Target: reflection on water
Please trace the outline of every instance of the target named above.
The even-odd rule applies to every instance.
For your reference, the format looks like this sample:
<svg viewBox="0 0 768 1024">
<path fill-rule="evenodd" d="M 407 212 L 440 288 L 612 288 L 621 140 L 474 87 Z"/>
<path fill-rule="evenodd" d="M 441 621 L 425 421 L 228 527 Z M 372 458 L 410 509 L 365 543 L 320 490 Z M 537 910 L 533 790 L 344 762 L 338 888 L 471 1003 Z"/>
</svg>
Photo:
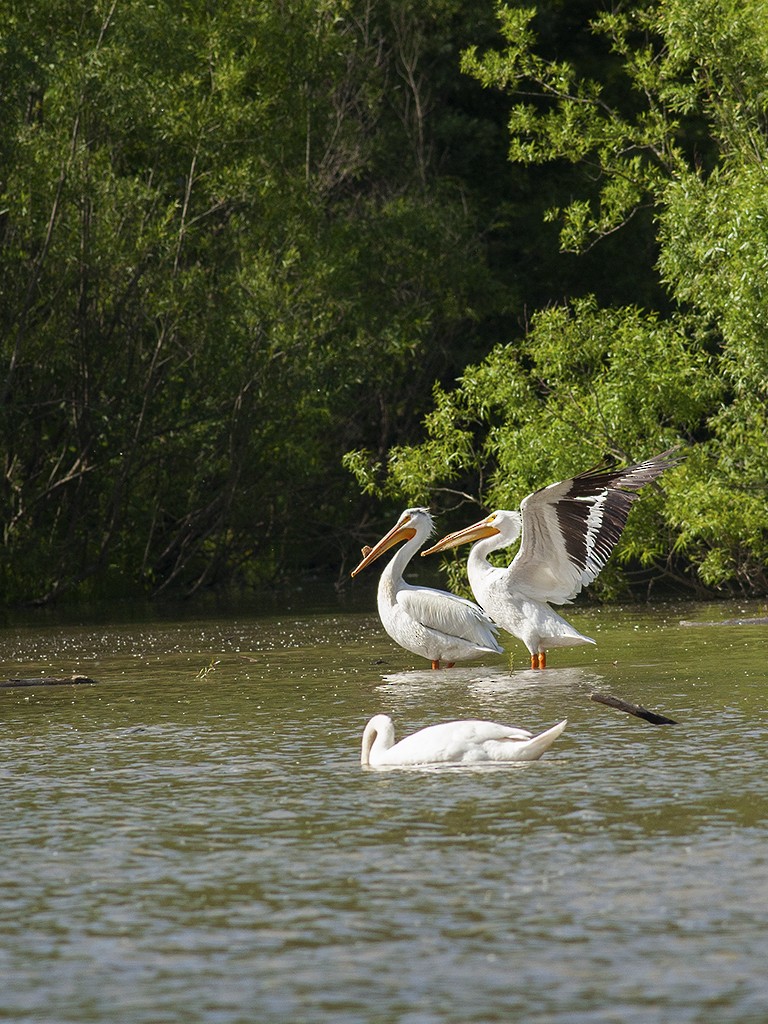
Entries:
<svg viewBox="0 0 768 1024">
<path fill-rule="evenodd" d="M 549 690 L 555 687 L 569 688 L 590 685 L 603 678 L 597 671 L 580 667 L 551 668 L 545 671 L 525 669 L 513 671 L 503 666 L 463 666 L 445 670 L 415 670 L 382 674 L 383 683 L 378 689 L 384 693 L 390 684 L 399 691 L 411 688 L 441 688 L 447 684 L 495 689 L 498 694 L 507 695 L 525 688 L 539 688 L 544 682 Z"/>
<path fill-rule="evenodd" d="M 766 903 L 768 899 L 768 805 L 764 777 L 768 710 L 766 632 L 761 626 L 681 628 L 678 620 L 758 617 L 758 606 L 583 611 L 577 624 L 598 639 L 598 649 L 560 651 L 551 670 L 511 670 L 507 656 L 435 673 L 389 643 L 374 616 L 336 615 L 9 629 L 0 633 L 0 676 L 83 672 L 99 685 L 0 689 L 3 891 L 0 907 L 0 1018 L 24 1024 L 203 1022 L 463 1024 L 518 1021 L 575 1022 L 761 1022 L 768 1011 Z M 367 773 L 359 764 L 361 734 L 368 717 L 391 713 L 400 736 L 447 718 L 489 718 L 537 731 L 567 716 L 569 727 L 540 762 L 486 768 Z M 668 714 L 680 724 L 657 727 L 589 700 L 596 689 Z"/>
</svg>

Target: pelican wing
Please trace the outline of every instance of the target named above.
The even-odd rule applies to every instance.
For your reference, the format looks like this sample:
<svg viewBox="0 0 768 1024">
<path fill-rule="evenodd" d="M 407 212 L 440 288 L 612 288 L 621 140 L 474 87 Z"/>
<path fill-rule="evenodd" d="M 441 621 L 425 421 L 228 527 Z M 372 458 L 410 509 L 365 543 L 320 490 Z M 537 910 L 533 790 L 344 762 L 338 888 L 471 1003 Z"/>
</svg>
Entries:
<svg viewBox="0 0 768 1024">
<path fill-rule="evenodd" d="M 670 451 L 621 470 L 597 467 L 576 476 L 533 492 L 521 502 L 522 528 L 521 545 L 509 568 L 508 583 L 511 589 L 537 600 L 558 603 L 567 603 L 598 576 L 619 539 L 638 491 L 681 460 Z"/>
<path fill-rule="evenodd" d="M 499 652 L 501 648 L 495 640 L 498 630 L 477 604 L 444 591 L 423 587 L 407 587 L 399 591 L 397 598 L 398 603 L 409 616 L 428 628 L 450 636 L 460 637 L 488 650 Z"/>
</svg>

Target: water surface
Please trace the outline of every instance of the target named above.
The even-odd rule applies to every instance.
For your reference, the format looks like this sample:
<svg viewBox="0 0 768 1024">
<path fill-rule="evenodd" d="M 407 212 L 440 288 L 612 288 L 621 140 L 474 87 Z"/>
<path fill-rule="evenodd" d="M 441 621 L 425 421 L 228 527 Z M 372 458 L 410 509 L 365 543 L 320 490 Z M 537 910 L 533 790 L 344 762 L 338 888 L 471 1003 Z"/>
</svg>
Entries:
<svg viewBox="0 0 768 1024">
<path fill-rule="evenodd" d="M 514 672 L 506 655 L 435 674 L 389 642 L 374 615 L 335 613 L 121 624 L 8 626 L 0 632 L 0 677 L 85 673 L 99 684 L 0 689 L 2 886 L 0 942 L 0 1018 L 17 1022 L 155 1024 L 168 1022 L 318 1024 L 401 1024 L 762 1022 L 768 1017 L 768 796 L 765 777 L 768 667 L 766 626 L 682 627 L 679 620 L 716 620 L 765 613 L 756 604 L 581 610 L 570 616 L 599 646 L 553 652 L 546 672 L 525 670 L 523 648 L 510 639 Z M 489 718 L 538 730 L 568 716 L 564 737 L 537 763 L 488 768 L 376 772 L 360 769 L 359 748 L 364 721 L 381 710 L 392 715 L 400 736 L 433 722 L 462 717 Z M 589 700 L 595 689 L 639 703 L 677 719 L 676 726 L 654 726 Z"/>
</svg>

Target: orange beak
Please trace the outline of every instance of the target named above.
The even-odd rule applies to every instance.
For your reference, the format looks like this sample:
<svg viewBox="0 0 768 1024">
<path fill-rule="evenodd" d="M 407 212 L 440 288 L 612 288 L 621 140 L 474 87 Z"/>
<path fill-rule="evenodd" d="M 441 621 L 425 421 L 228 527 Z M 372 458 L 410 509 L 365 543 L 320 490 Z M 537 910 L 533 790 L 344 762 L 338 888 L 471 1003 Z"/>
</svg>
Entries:
<svg viewBox="0 0 768 1024">
<path fill-rule="evenodd" d="M 412 539 L 416 532 L 415 528 L 408 525 L 410 520 L 403 523 L 398 523 L 382 538 L 372 547 L 367 546 L 362 549 L 363 559 L 351 573 L 352 577 L 356 576 L 359 572 L 401 541 Z"/>
<path fill-rule="evenodd" d="M 494 536 L 501 532 L 492 524 L 492 516 L 486 518 L 462 530 L 446 535 L 430 548 L 421 552 L 422 556 L 457 547 L 461 545 Z"/>
</svg>

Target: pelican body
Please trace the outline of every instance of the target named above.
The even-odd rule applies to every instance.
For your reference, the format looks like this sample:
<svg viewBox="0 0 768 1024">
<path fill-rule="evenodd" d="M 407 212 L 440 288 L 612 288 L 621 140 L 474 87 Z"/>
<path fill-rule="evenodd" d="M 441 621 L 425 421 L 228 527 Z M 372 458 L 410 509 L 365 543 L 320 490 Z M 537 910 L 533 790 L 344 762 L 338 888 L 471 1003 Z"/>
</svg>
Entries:
<svg viewBox="0 0 768 1024">
<path fill-rule="evenodd" d="M 582 634 L 551 608 L 549 603 L 566 604 L 595 579 L 605 565 L 624 528 L 633 502 L 638 498 L 638 491 L 680 461 L 671 450 L 621 470 L 599 467 L 533 492 L 522 501 L 519 511 L 497 510 L 473 525 L 444 537 L 423 555 L 474 542 L 466 564 L 473 595 L 495 623 L 524 642 L 530 653 L 532 669 L 545 668 L 547 650 L 557 647 L 596 643 L 593 639 Z M 517 554 L 508 567 L 496 567 L 488 562 L 489 553 L 513 544 L 520 537 L 521 541 Z"/>
<path fill-rule="evenodd" d="M 383 570 L 379 581 L 377 597 L 378 611 L 384 628 L 391 638 L 406 650 L 429 659 L 434 670 L 440 668 L 441 661 L 446 661 L 448 667 L 458 661 L 470 660 L 487 653 L 503 653 L 497 638 L 498 629 L 481 608 L 474 603 L 442 590 L 407 584 L 403 578 L 404 569 L 433 531 L 433 519 L 426 508 L 409 508 L 404 511 L 393 528 L 372 547 L 363 549 L 363 559 L 351 573 L 352 577 L 396 545 L 404 542 Z"/>
<path fill-rule="evenodd" d="M 361 765 L 371 767 L 413 766 L 433 764 L 472 764 L 486 762 L 532 761 L 538 759 L 555 741 L 566 728 L 567 719 L 536 736 L 527 730 L 480 720 L 453 721 L 429 726 L 395 743 L 394 724 L 389 716 L 380 714 L 373 717 L 365 727 L 362 740 Z"/>
</svg>

